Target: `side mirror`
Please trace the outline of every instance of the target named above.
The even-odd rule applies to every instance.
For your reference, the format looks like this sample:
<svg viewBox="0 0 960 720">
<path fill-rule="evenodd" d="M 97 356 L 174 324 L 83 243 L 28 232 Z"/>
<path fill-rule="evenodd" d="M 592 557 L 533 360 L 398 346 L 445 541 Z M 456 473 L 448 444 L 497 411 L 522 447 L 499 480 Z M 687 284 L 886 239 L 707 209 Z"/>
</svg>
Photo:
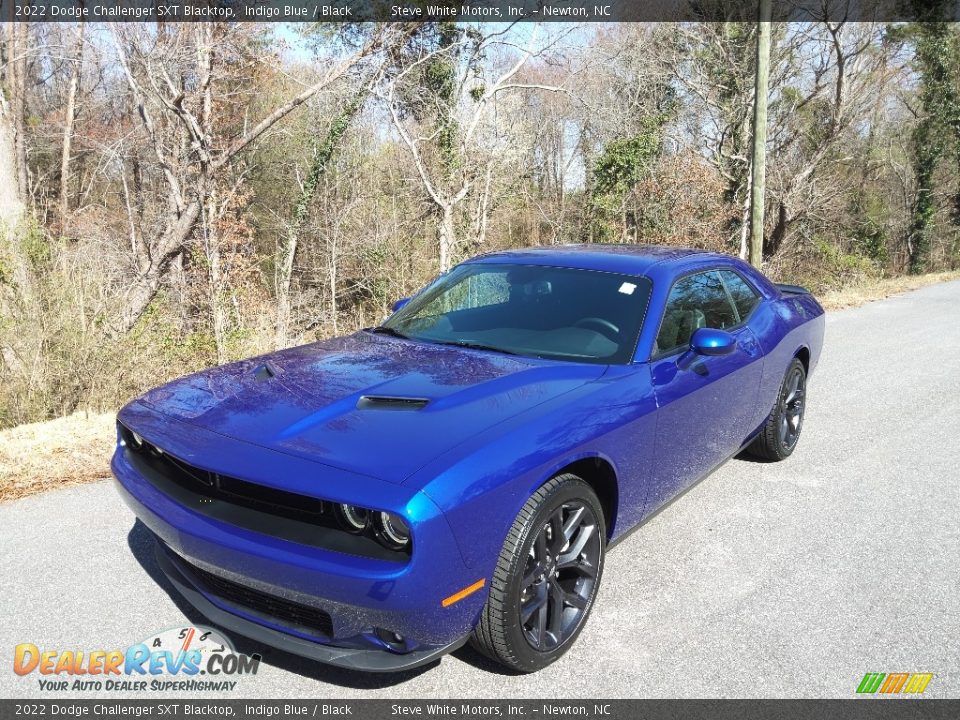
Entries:
<svg viewBox="0 0 960 720">
<path fill-rule="evenodd" d="M 392 311 L 395 312 L 399 310 L 409 302 L 410 298 L 401 298 L 395 302 L 392 306 Z"/>
<path fill-rule="evenodd" d="M 720 329 L 708 328 L 700 328 L 694 332 L 690 342 L 690 350 L 699 355 L 710 356 L 718 356 L 730 354 L 736 349 L 737 339 L 730 333 Z"/>
</svg>

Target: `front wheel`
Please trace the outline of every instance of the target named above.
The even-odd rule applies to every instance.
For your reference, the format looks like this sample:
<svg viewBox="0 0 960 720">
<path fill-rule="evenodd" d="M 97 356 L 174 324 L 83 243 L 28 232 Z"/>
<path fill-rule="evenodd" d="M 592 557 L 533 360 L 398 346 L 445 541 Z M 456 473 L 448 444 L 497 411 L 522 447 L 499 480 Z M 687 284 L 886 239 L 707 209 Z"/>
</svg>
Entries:
<svg viewBox="0 0 960 720">
<path fill-rule="evenodd" d="M 797 444 L 802 428 L 805 408 L 806 390 L 806 373 L 802 362 L 795 357 L 788 368 L 774 407 L 762 431 L 747 449 L 750 454 L 763 459 L 777 461 L 785 459 L 791 455 Z"/>
<path fill-rule="evenodd" d="M 592 488 L 574 474 L 562 474 L 548 481 L 527 501 L 510 529 L 492 579 L 489 596 L 472 639 L 474 646 L 489 657 L 516 671 L 532 672 L 547 666 L 563 655 L 573 643 L 585 624 L 601 581 L 604 560 L 606 531 L 599 501 Z"/>
</svg>

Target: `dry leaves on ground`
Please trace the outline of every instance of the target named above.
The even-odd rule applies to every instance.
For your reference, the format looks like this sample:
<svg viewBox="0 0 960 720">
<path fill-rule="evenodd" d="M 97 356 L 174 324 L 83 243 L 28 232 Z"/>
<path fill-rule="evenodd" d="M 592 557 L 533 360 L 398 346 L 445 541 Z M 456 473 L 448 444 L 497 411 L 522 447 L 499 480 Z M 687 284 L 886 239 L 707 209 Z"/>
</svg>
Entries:
<svg viewBox="0 0 960 720">
<path fill-rule="evenodd" d="M 871 281 L 861 284 L 851 285 L 838 290 L 830 291 L 817 297 L 824 308 L 828 310 L 836 310 L 861 306 L 869 302 L 914 290 L 930 285 L 960 279 L 960 271 L 952 271 L 913 276 L 905 276 Z"/>
<path fill-rule="evenodd" d="M 106 478 L 110 475 L 109 463 L 116 436 L 114 414 L 78 412 L 70 416 L 49 421 L 23 425 L 0 431 L 0 501 L 8 501 L 56 487 Z"/>
</svg>

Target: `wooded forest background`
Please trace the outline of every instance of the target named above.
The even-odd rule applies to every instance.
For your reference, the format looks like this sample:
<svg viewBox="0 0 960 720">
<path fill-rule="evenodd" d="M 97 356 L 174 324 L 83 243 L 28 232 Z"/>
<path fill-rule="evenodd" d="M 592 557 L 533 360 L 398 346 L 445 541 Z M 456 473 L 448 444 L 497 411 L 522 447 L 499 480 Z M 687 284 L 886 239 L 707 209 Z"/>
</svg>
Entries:
<svg viewBox="0 0 960 720">
<path fill-rule="evenodd" d="M 5 24 L 0 52 L 0 428 L 67 414 L 79 408 L 108 410 L 166 379 L 206 366 L 377 324 L 395 299 L 408 295 L 460 259 L 494 249 L 578 242 L 630 242 L 692 246 L 739 254 L 747 239 L 756 24 L 748 21 L 691 24 L 582 26 L 426 24 L 283 26 L 247 24 Z M 900 24 L 824 23 L 774 24 L 770 75 L 764 271 L 774 278 L 821 291 L 877 277 L 960 267 L 960 32 L 949 23 Z"/>
</svg>

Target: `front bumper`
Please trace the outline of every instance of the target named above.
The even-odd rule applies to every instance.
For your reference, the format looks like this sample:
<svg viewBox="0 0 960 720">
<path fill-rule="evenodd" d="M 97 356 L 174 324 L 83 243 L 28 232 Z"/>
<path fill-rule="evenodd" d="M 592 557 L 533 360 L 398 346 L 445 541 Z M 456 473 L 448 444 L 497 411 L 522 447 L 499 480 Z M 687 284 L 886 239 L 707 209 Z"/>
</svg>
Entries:
<svg viewBox="0 0 960 720">
<path fill-rule="evenodd" d="M 413 516 L 414 551 L 407 562 L 394 562 L 348 554 L 253 531 L 211 516 L 204 506 L 192 506 L 171 497 L 136 469 L 120 445 L 111 463 L 119 494 L 159 542 L 162 568 L 178 591 L 213 622 L 251 638 L 296 654 L 343 667 L 375 671 L 400 670 L 421 665 L 461 645 L 474 627 L 486 597 L 486 589 L 444 608 L 441 600 L 478 580 L 477 573 L 466 566 L 445 516 L 423 495 L 369 478 L 346 475 L 308 461 L 237 441 L 139 409 L 133 413 L 128 408 L 120 419 L 172 454 L 215 463 L 218 471 L 268 485 L 277 478 L 296 478 L 316 484 L 318 493 L 333 501 L 371 505 Z M 255 608 L 236 604 L 200 577 L 240 587 L 266 600 Z M 295 613 L 271 613 L 274 602 L 328 617 L 325 627 L 289 621 L 300 619 Z M 378 629 L 403 636 L 401 646 L 384 641 Z"/>
<path fill-rule="evenodd" d="M 401 654 L 370 647 L 341 647 L 316 643 L 246 619 L 238 614 L 219 608 L 201 592 L 179 567 L 169 550 L 158 541 L 155 546 L 158 564 L 165 575 L 184 598 L 214 624 L 271 647 L 327 664 L 348 669 L 369 672 L 392 672 L 412 669 L 427 664 L 459 648 L 467 642 L 469 633 L 449 644 L 437 647 L 424 646 L 410 652 Z"/>
</svg>

